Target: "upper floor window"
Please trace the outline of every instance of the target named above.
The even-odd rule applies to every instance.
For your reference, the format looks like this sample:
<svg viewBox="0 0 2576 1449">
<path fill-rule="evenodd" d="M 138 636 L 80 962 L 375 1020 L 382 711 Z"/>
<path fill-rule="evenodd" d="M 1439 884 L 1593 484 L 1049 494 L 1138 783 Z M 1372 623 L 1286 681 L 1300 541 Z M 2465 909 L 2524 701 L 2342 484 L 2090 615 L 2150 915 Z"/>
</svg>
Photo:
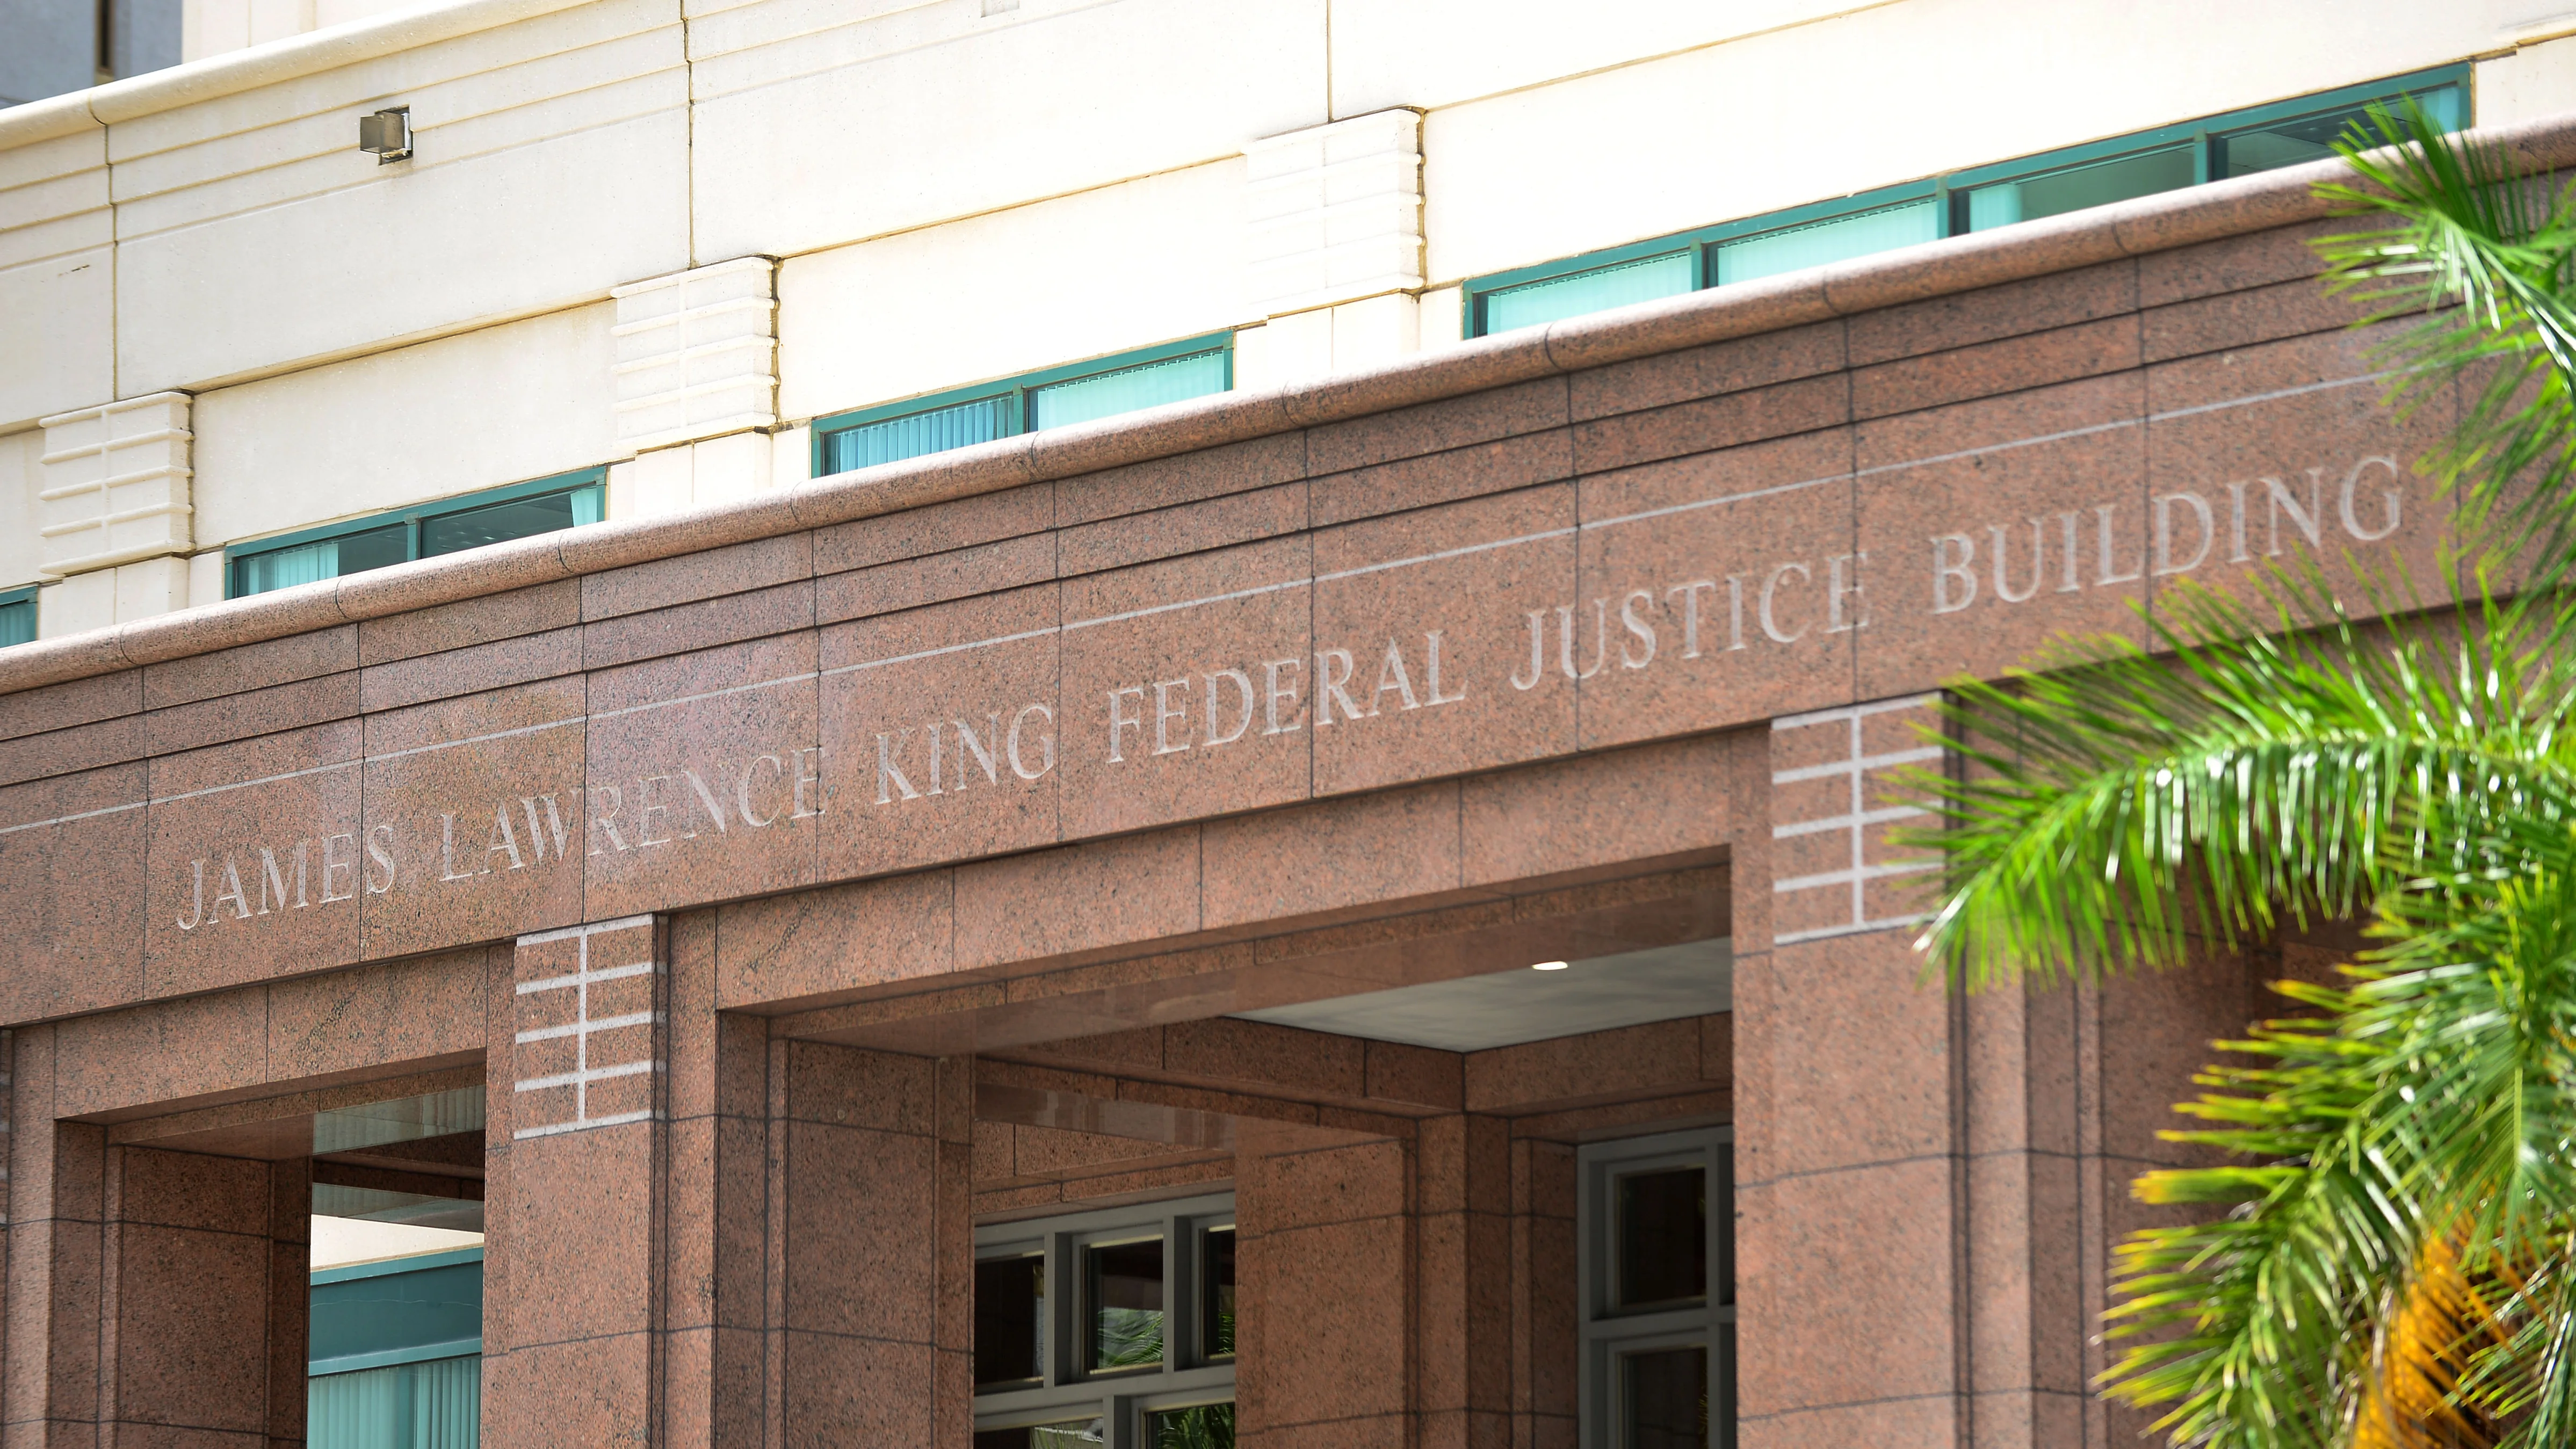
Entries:
<svg viewBox="0 0 2576 1449">
<path fill-rule="evenodd" d="M 32 586 L 0 593 L 0 648 L 30 642 L 37 637 L 38 620 L 37 590 Z"/>
<path fill-rule="evenodd" d="M 1198 338 L 821 419 L 814 424 L 816 476 L 861 468 L 1225 391 L 1231 387 L 1231 333 Z"/>
<path fill-rule="evenodd" d="M 2306 97 L 1914 182 L 1472 281 L 1464 320 L 1468 335 L 1487 335 L 1704 288 L 1735 283 L 2226 178 L 2321 159 L 2348 128 L 2365 120 L 2369 106 L 2411 100 L 2440 130 L 2458 130 L 2469 119 L 2465 67 L 2449 68 Z"/>
<path fill-rule="evenodd" d="M 226 597 L 240 597 L 600 521 L 605 509 L 605 470 L 596 468 L 236 545 L 227 549 Z"/>
<path fill-rule="evenodd" d="M 1579 1276 L 1581 1445 L 1586 1449 L 1726 1449 L 1734 1443 L 1735 1327 L 1730 1130 L 1714 1128 L 1588 1145 L 1579 1150 L 1578 1236 L 1583 1249 Z"/>
<path fill-rule="evenodd" d="M 1233 1197 L 1228 1194 L 982 1227 L 977 1230 L 974 1293 L 975 1449 L 1230 1449 L 1234 1441 L 1235 1297 Z"/>
</svg>

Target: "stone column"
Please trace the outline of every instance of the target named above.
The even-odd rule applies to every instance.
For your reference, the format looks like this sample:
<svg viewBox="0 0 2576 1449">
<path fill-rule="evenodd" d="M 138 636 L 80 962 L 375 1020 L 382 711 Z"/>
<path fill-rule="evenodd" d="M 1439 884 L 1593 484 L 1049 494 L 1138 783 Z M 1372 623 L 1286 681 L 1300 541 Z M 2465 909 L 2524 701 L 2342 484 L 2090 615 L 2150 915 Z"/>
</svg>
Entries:
<svg viewBox="0 0 2576 1449">
<path fill-rule="evenodd" d="M 1249 1449 L 1402 1449 L 1412 1441 L 1407 1426 L 1417 1397 L 1414 1333 L 1415 1271 L 1408 1145 L 1392 1140 L 1319 1147 L 1297 1130 L 1244 1121 L 1238 1149 L 1238 1440 Z M 1452 1373 L 1460 1408 L 1448 1422 L 1463 1428 L 1468 1375 Z M 1442 1357 L 1460 1368 L 1453 1350 Z"/>
<path fill-rule="evenodd" d="M 967 1449 L 972 1423 L 972 1299 L 971 1060 L 922 1058 L 807 1042 L 782 1042 L 773 1047 L 775 1201 L 770 1229 L 780 1285 L 770 1357 L 784 1442 L 793 1444 L 914 1445 Z"/>
<path fill-rule="evenodd" d="M 300 1443 L 304 1435 L 310 1173 L 304 1162 L 275 1163 L 128 1147 L 106 1150 L 100 1329 L 102 1439 L 117 1442 L 201 1438 L 210 1443 Z"/>
<path fill-rule="evenodd" d="M 637 456 L 610 471 L 611 513 L 619 518 L 647 516 L 743 498 L 773 482 L 772 428 L 777 420 L 775 263 L 764 257 L 745 257 L 614 288 L 618 440 Z M 791 476 L 805 477 L 801 458 Z"/>
<path fill-rule="evenodd" d="M 45 417 L 41 478 L 39 565 L 47 582 L 39 594 L 39 628 L 47 638 L 174 611 L 189 605 L 192 537 L 191 397 L 166 391 Z"/>
<path fill-rule="evenodd" d="M 1889 771 L 1942 758 L 1912 732 L 1928 700 L 1906 699 L 1774 721 L 1770 837 L 1735 860 L 1735 985 L 1740 1441 L 1747 1448 L 1828 1442 L 1951 1449 L 1961 1440 L 1960 1190 L 1954 1004 L 1937 986 L 1918 982 L 1905 880 L 1922 869 L 1890 853 L 1883 832 L 1908 816 L 1883 804 Z"/>
<path fill-rule="evenodd" d="M 55 1124 L 53 1109 L 54 1028 L 39 1025 L 11 1032 L 8 1176 L 8 1235 L 5 1343 L 0 1343 L 0 1419 L 5 1419 L 5 1441 L 12 1446 L 94 1439 L 100 1412 L 99 1327 L 106 1148 L 104 1129 L 88 1124 Z"/>
<path fill-rule="evenodd" d="M 1416 1340 L 1420 1369 L 1415 1407 L 1419 1417 L 1418 1449 L 1466 1449 L 1508 1442 L 1514 1395 L 1514 1307 L 1521 1281 L 1516 1269 L 1512 1147 L 1509 1121 L 1499 1117 L 1463 1113 L 1421 1121 L 1416 1142 Z"/>
<path fill-rule="evenodd" d="M 652 917 L 636 917 L 523 936 L 511 952 L 493 952 L 492 1027 L 487 1055 L 487 1216 L 483 1443 L 490 1449 L 649 1443 L 661 1421 L 658 1330 L 662 1327 L 663 1199 L 666 929 Z"/>
<path fill-rule="evenodd" d="M 1250 266 L 1255 302 L 1269 322 L 1237 336 L 1237 387 L 1267 387 L 1388 361 L 1420 347 L 1418 294 L 1423 285 L 1421 116 L 1398 108 L 1258 140 L 1246 148 Z"/>
<path fill-rule="evenodd" d="M 715 1008 L 715 912 L 676 917 L 671 924 L 668 1049 L 669 1138 L 663 1298 L 662 1427 L 657 1440 L 678 1449 L 759 1449 L 763 1443 L 764 1369 L 767 1296 L 765 1231 L 768 1214 L 767 1030 L 764 1018 L 719 1015 Z"/>
</svg>

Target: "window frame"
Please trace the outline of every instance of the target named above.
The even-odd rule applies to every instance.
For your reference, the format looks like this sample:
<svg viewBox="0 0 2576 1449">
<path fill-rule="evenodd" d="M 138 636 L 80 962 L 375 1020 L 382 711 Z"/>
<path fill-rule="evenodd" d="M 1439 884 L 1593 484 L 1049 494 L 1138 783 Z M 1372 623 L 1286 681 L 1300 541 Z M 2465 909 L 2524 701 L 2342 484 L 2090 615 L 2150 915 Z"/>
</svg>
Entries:
<svg viewBox="0 0 2576 1449">
<path fill-rule="evenodd" d="M 1967 191 L 2000 182 L 2035 180 L 2047 174 L 2188 142 L 2193 146 L 2193 186 L 2208 184 L 2218 144 L 2233 135 L 2312 115 L 2452 86 L 2461 90 L 2463 128 L 2474 124 L 2474 93 L 2469 62 L 2454 63 L 1976 166 L 1515 269 L 1472 277 L 1462 284 L 1461 328 L 1463 338 L 1487 337 L 1487 301 L 1495 293 L 1685 250 L 1695 254 L 1693 291 L 1715 288 L 1718 246 L 1929 198 L 1935 201 L 1938 238 L 1967 234 Z"/>
<path fill-rule="evenodd" d="M 1730 1449 L 1735 1442 L 1736 1373 L 1732 1352 L 1721 1354 L 1717 1330 L 1735 1326 L 1732 1125 L 1721 1125 L 1585 1144 L 1577 1149 L 1578 1193 L 1577 1204 L 1578 1442 L 1582 1449 L 1625 1449 L 1616 1439 L 1617 1369 L 1624 1352 L 1701 1345 L 1707 1349 L 1710 1449 Z M 1612 1300 L 1616 1280 L 1615 1215 L 1609 1200 L 1610 1183 L 1625 1172 L 1688 1162 L 1698 1157 L 1708 1178 L 1707 1259 L 1709 1292 L 1699 1306 L 1634 1313 L 1620 1313 Z"/>
<path fill-rule="evenodd" d="M 23 603 L 28 606 L 30 617 L 35 626 L 26 642 L 32 643 L 41 639 L 41 605 L 39 601 L 39 585 L 29 584 L 5 590 L 0 590 L 0 611 Z"/>
<path fill-rule="evenodd" d="M 977 402 L 1008 397 L 1007 426 L 994 440 L 1022 436 L 1034 430 L 1028 426 L 1029 394 L 1046 387 L 1187 356 L 1211 352 L 1222 352 L 1226 392 L 1234 385 L 1236 330 L 1228 329 L 978 383 L 818 417 L 809 423 L 809 477 L 839 476 L 825 471 L 832 437 L 852 429 Z"/>
<path fill-rule="evenodd" d="M 418 561 L 422 528 L 429 521 L 490 506 L 598 486 L 606 489 L 607 466 L 595 466 L 478 492 L 435 499 L 318 526 L 231 543 L 223 548 L 225 598 L 250 597 L 240 591 L 243 561 L 269 553 L 381 529 L 398 522 L 405 527 L 405 562 Z M 606 512 L 603 493 L 603 522 Z"/>
<path fill-rule="evenodd" d="M 1239 1355 L 1209 1361 L 1200 1354 L 1198 1251 L 1201 1233 L 1210 1228 L 1236 1226 L 1235 1194 L 1231 1191 L 977 1226 L 972 1250 L 976 1263 L 1042 1251 L 1048 1292 L 1044 1373 L 1038 1386 L 974 1394 L 975 1432 L 1051 1424 L 1097 1416 L 1105 1424 L 1104 1449 L 1143 1449 L 1147 1416 L 1160 1411 L 1234 1400 Z M 1156 1233 L 1162 1237 L 1164 1268 L 1164 1358 L 1160 1367 L 1091 1371 L 1082 1367 L 1089 1347 L 1078 1300 L 1087 1290 L 1078 1271 L 1078 1249 L 1088 1243 L 1127 1240 Z"/>
</svg>

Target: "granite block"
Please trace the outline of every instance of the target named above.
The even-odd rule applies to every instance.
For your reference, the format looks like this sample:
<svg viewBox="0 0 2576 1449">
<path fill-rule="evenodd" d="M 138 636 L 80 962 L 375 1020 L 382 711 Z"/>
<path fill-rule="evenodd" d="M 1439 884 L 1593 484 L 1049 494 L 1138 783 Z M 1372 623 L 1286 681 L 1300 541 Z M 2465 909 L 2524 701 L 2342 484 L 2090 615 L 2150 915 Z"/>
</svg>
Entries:
<svg viewBox="0 0 2576 1449">
<path fill-rule="evenodd" d="M 1858 698 L 1883 698 L 1922 689 L 1962 672 L 1990 675 L 2028 661 L 2042 645 L 2071 636 L 2105 633 L 2142 641 L 2150 546 L 2144 429 L 2139 423 L 2139 375 L 2134 373 L 1909 417 L 1886 429 L 1862 428 L 1857 531 L 1874 621 L 1860 648 Z"/>
<path fill-rule="evenodd" d="M 570 627 L 580 622 L 580 581 L 567 579 L 364 620 L 359 625 L 359 662 L 366 667 Z"/>
<path fill-rule="evenodd" d="M 679 654 L 813 627 L 815 584 L 807 579 L 763 589 L 671 606 L 584 624 L 583 666 L 594 670 L 656 657 Z"/>
<path fill-rule="evenodd" d="M 1547 377 L 1311 428 L 1307 434 L 1308 476 L 1319 476 L 1564 425 L 1569 421 L 1566 382 L 1560 377 Z"/>
<path fill-rule="evenodd" d="M 588 815 L 584 784 L 585 684 L 569 677 L 369 716 L 362 851 L 341 851 L 355 878 L 334 881 L 361 894 L 370 957 L 437 949 L 567 924 L 580 918 Z"/>
<path fill-rule="evenodd" d="M 1636 412 L 1612 415 L 1573 426 L 1574 459 L 1577 471 L 1585 474 L 1831 427 L 1852 420 L 1852 384 L 1849 376 L 1840 373 L 1804 378 Z"/>
<path fill-rule="evenodd" d="M 1058 576 L 1056 534 L 1038 533 L 826 575 L 816 581 L 816 622 L 823 624 L 916 608 L 990 592 L 1012 589 Z"/>
<path fill-rule="evenodd" d="M 951 963 L 953 874 L 937 872 L 827 888 L 725 906 L 720 914 L 717 1001 L 723 1009 L 780 1003 L 899 981 L 916 980 L 946 971 Z"/>
<path fill-rule="evenodd" d="M 826 878 L 840 878 L 1052 844 L 1058 839 L 1062 737 L 1058 694 L 1060 613 L 1057 586 L 1049 584 L 825 628 L 821 640 L 824 786 L 820 869 Z"/>
<path fill-rule="evenodd" d="M 1709 398 L 1837 371 L 1847 365 L 1846 324 L 1840 319 L 1804 325 L 1576 372 L 1570 376 L 1571 416 L 1577 422 Z"/>
<path fill-rule="evenodd" d="M 25 1021 L 108 1007 L 142 996 L 146 884 L 146 769 L 138 763 L 0 788 L 0 870 L 13 885 L 0 899 L 0 1018 Z"/>
<path fill-rule="evenodd" d="M 1350 909 L 1457 889 L 1462 849 L 1457 786 L 1441 783 L 1211 822 L 1203 827 L 1203 924 L 1212 929 Z"/>
<path fill-rule="evenodd" d="M 813 883 L 823 814 L 816 635 L 799 633 L 760 639 L 590 675 L 587 777 L 591 785 L 584 910 L 594 920 Z"/>
<path fill-rule="evenodd" d="M 1055 849 L 960 867 L 956 871 L 956 965 L 963 969 L 1050 958 L 1199 930 L 1199 831 L 1191 827 Z"/>
<path fill-rule="evenodd" d="M 1310 483 L 1312 522 L 1321 527 L 1569 479 L 1574 471 L 1571 434 L 1561 428 L 1407 458 L 1321 477 Z"/>
<path fill-rule="evenodd" d="M 147 850 L 146 987 L 154 995 L 201 991 L 350 962 L 361 954 L 359 891 L 361 886 L 359 726 L 355 719 L 153 760 Z"/>
<path fill-rule="evenodd" d="M 1302 432 L 1288 432 L 1058 480 L 1054 485 L 1058 524 L 1068 527 L 1116 516 L 1146 512 L 1213 497 L 1256 490 L 1305 476 L 1306 437 Z"/>
<path fill-rule="evenodd" d="M 1854 533 L 1851 434 L 1837 429 L 1587 477 L 1583 482 L 1580 598 L 1594 642 L 1576 645 L 1579 699 L 1581 744 L 1594 747 L 1735 724 L 1839 703 L 1853 696 L 1858 643 L 1874 620 Z"/>
<path fill-rule="evenodd" d="M 941 553 L 1025 535 L 1042 533 L 1057 523 L 1056 495 L 1061 484 L 1045 483 L 980 494 L 816 529 L 813 548 L 815 573 L 825 575 Z"/>
<path fill-rule="evenodd" d="M 224 695 L 250 691 L 355 669 L 359 665 L 357 625 L 337 627 L 150 665 L 143 672 L 143 708 L 154 711 Z"/>
<path fill-rule="evenodd" d="M 1315 534 L 1314 659 L 1301 682 L 1317 793 L 1342 793 L 1566 753 L 1575 743 L 1576 675 L 1592 666 L 1579 640 L 1569 647 L 1565 631 L 1580 627 L 1576 569 L 1576 491 L 1571 484 L 1556 484 L 1331 528 Z M 1533 665 L 1533 630 L 1545 636 Z"/>
<path fill-rule="evenodd" d="M 1302 481 L 1178 505 L 1141 516 L 1124 517 L 1060 529 L 1055 534 L 1059 571 L 1066 576 L 1122 568 L 1154 560 L 1280 536 L 1308 527 L 1307 487 Z"/>
<path fill-rule="evenodd" d="M 155 756 L 352 717 L 359 711 L 359 674 L 352 670 L 208 698 L 149 711 L 144 717 L 146 748 Z"/>
<path fill-rule="evenodd" d="M 811 534 L 792 532 L 585 575 L 580 580 L 582 619 L 592 622 L 763 589 L 810 577 L 816 572 Z"/>
<path fill-rule="evenodd" d="M 1060 791 L 1063 833 L 1069 838 L 1144 828 L 1175 820 L 1285 803 L 1308 795 L 1311 763 L 1294 691 L 1301 671 L 1311 670 L 1309 543 L 1300 535 L 1065 581 L 1062 587 Z"/>
</svg>

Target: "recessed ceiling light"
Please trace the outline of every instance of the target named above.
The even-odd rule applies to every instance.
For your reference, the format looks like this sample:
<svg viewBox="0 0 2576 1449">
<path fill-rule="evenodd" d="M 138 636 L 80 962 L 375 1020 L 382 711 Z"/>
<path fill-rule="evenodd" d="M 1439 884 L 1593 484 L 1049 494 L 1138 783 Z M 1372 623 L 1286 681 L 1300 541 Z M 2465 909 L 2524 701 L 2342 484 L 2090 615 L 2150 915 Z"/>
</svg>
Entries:
<svg viewBox="0 0 2576 1449">
<path fill-rule="evenodd" d="M 1531 969 L 1541 971 L 1555 971 L 1567 969 L 1570 963 L 1562 960 L 1534 963 Z"/>
</svg>

